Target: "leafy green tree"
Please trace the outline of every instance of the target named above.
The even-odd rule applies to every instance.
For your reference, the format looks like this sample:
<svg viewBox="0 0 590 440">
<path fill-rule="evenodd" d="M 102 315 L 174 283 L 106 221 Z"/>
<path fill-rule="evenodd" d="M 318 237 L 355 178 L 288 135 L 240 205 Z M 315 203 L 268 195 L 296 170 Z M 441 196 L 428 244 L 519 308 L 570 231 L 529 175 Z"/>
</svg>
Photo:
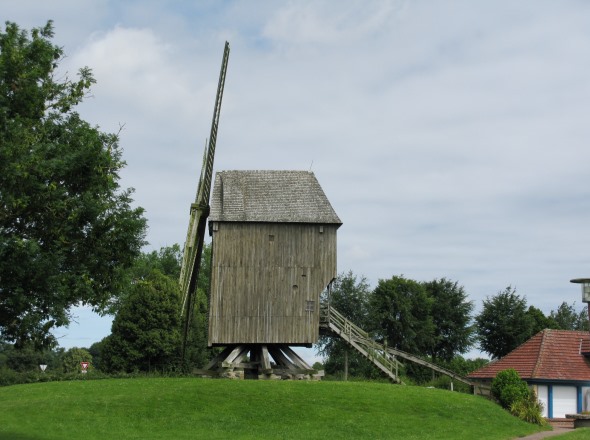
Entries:
<svg viewBox="0 0 590 440">
<path fill-rule="evenodd" d="M 432 317 L 433 300 L 428 294 L 424 286 L 413 280 L 406 279 L 402 276 L 395 276 L 387 280 L 379 280 L 378 284 L 372 293 L 370 300 L 372 329 L 380 340 L 395 348 L 418 355 L 426 355 L 433 345 L 435 329 Z"/>
<path fill-rule="evenodd" d="M 81 367 L 82 362 L 89 362 L 88 370 L 94 368 L 92 363 L 93 359 L 92 356 L 88 350 L 84 348 L 73 347 L 64 352 L 62 357 L 62 361 L 63 371 L 66 373 L 73 373 L 80 372 L 82 368 Z"/>
<path fill-rule="evenodd" d="M 106 338 L 103 338 L 101 341 L 93 343 L 89 348 L 88 351 L 92 357 L 92 364 L 94 368 L 98 370 L 103 371 L 102 358 L 102 352 L 104 344 Z"/>
<path fill-rule="evenodd" d="M 12 344 L 9 344 L 1 340 L 0 341 L 0 369 L 5 368 L 7 367 L 7 363 L 9 355 L 9 354 L 13 349 L 13 348 Z"/>
<path fill-rule="evenodd" d="M 121 305 L 125 300 L 129 292 L 129 288 L 139 280 L 143 280 L 149 277 L 152 271 L 157 270 L 177 283 L 179 281 L 182 259 L 182 252 L 178 244 L 161 247 L 157 252 L 156 250 L 145 252 L 141 252 L 134 261 L 132 265 L 127 272 L 126 277 L 125 284 L 128 288 L 120 293 L 120 295 L 112 300 L 108 308 L 108 313 L 112 315 L 116 315 Z"/>
<path fill-rule="evenodd" d="M 483 301 L 483 308 L 481 312 L 476 318 L 477 332 L 481 350 L 485 351 L 494 358 L 499 358 L 507 354 L 530 338 L 534 333 L 534 320 L 527 312 L 526 298 L 518 295 L 515 289 L 510 286 L 494 296 Z"/>
<path fill-rule="evenodd" d="M 106 371 L 134 371 L 169 370 L 177 366 L 180 346 L 180 295 L 178 283 L 165 276 L 155 269 L 143 280 L 138 280 L 133 286 L 130 293 L 123 303 L 112 324 L 112 333 L 104 340 L 101 363 Z"/>
<path fill-rule="evenodd" d="M 581 330 L 586 331 L 590 329 L 588 318 L 588 310 L 585 306 L 581 311 L 577 311 L 575 307 L 575 302 L 571 305 L 566 302 L 562 302 L 562 304 L 558 307 L 557 311 L 551 311 L 550 318 L 554 320 L 556 324 L 556 328 L 564 330 Z"/>
<path fill-rule="evenodd" d="M 472 301 L 468 301 L 464 288 L 455 282 L 443 278 L 429 282 L 422 283 L 428 295 L 433 300 L 432 317 L 434 328 L 433 343 L 427 352 L 435 364 L 438 360 L 449 361 L 459 354 L 467 352 L 474 345 L 474 329 L 471 323 L 474 305 Z"/>
<path fill-rule="evenodd" d="M 39 371 L 39 364 L 46 364 L 46 356 L 40 351 L 36 350 L 29 346 L 17 348 L 11 347 L 11 349 L 6 352 L 7 357 L 6 364 L 11 370 L 19 372 L 32 371 Z"/>
<path fill-rule="evenodd" d="M 530 317 L 532 319 L 533 325 L 531 332 L 532 336 L 533 335 L 545 329 L 554 329 L 559 327 L 555 320 L 551 317 L 545 316 L 543 312 L 539 309 L 533 306 L 529 306 L 527 313 Z"/>
<path fill-rule="evenodd" d="M 442 366 L 454 372 L 463 376 L 466 376 L 470 373 L 488 364 L 490 360 L 482 358 L 468 359 L 458 355 L 449 361 L 441 362 Z"/>
<path fill-rule="evenodd" d="M 178 243 L 171 246 L 161 247 L 159 251 L 154 251 L 143 253 L 136 259 L 131 271 L 133 279 L 144 279 L 148 277 L 153 270 L 157 270 L 172 279 L 179 280 L 182 261 L 182 251 Z"/>
<path fill-rule="evenodd" d="M 54 349 L 36 350 L 32 344 L 28 344 L 24 346 L 16 346 L 0 339 L 0 369 L 4 368 L 19 372 L 34 371 L 39 371 L 39 365 L 43 364 L 47 365 L 47 371 L 52 370 L 61 369 L 61 358 L 65 349 L 59 347 Z"/>
<path fill-rule="evenodd" d="M 187 346 L 186 360 L 189 364 L 184 367 L 190 368 L 195 366 L 200 368 L 205 366 L 219 350 L 208 348 L 208 311 L 210 284 L 211 268 L 211 244 L 204 244 L 197 286 L 197 291 Z"/>
<path fill-rule="evenodd" d="M 370 289 L 365 276 L 359 278 L 351 271 L 339 274 L 333 283 L 330 297 L 325 296 L 325 301 L 329 301 L 330 305 L 346 318 L 361 328 L 366 327 L 369 317 L 369 303 Z M 339 338 L 334 338 L 330 336 L 321 336 L 318 346 L 319 353 L 325 356 L 330 356 L 332 347 L 340 342 Z"/>
<path fill-rule="evenodd" d="M 357 277 L 351 270 L 346 273 L 342 273 L 334 280 L 330 298 L 330 306 L 334 308 L 345 317 L 361 328 L 367 328 L 369 321 L 369 300 L 371 292 L 365 276 Z M 321 335 L 317 347 L 318 353 L 326 357 L 325 368 L 326 372 L 333 375 L 344 371 L 346 358 L 348 361 L 348 374 L 353 377 L 370 377 L 378 375 L 371 363 L 356 351 L 349 348 L 345 342 L 340 338 L 327 335 Z"/>
<path fill-rule="evenodd" d="M 51 22 L 28 33 L 9 21 L 0 33 L 0 330 L 4 339 L 22 347 L 31 342 L 36 349 L 53 346 L 56 342 L 51 333 L 52 328 L 69 324 L 71 306 L 81 304 L 92 306 L 97 311 L 104 310 L 115 296 L 124 289 L 125 274 L 144 243 L 145 221 L 142 208 L 132 208 L 131 189 L 122 190 L 119 185 L 119 173 L 124 165 L 117 135 L 104 133 L 81 119 L 74 109 L 84 99 L 95 80 L 87 67 L 80 69 L 77 81 L 55 72 L 64 55 L 62 49 L 51 42 L 54 34 Z"/>
<path fill-rule="evenodd" d="M 326 374 L 336 377 L 344 377 L 346 371 L 348 378 L 377 379 L 384 375 L 374 365 L 374 364 L 365 358 L 356 350 L 347 346 L 342 340 L 336 340 L 330 351 L 330 356 L 325 359 L 324 368 Z"/>
<path fill-rule="evenodd" d="M 333 282 L 330 300 L 330 305 L 352 322 L 362 328 L 366 327 L 369 319 L 369 300 L 371 292 L 366 277 L 362 276 L 358 277 L 350 270 L 346 273 L 341 273 Z"/>
</svg>

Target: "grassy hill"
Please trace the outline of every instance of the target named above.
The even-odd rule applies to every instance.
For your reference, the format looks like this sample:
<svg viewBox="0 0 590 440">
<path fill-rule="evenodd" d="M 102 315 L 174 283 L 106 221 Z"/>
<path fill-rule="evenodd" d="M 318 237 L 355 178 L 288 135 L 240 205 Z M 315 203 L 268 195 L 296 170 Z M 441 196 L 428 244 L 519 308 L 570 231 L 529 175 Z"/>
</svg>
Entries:
<svg viewBox="0 0 590 440">
<path fill-rule="evenodd" d="M 521 422 L 494 404 L 480 397 L 436 389 L 361 382 L 312 382 L 212 380 L 184 378 L 151 378 L 41 383 L 0 388 L 0 439 L 22 440 L 47 439 L 272 439 L 431 439 L 511 439 L 537 431 L 537 427 Z"/>
</svg>

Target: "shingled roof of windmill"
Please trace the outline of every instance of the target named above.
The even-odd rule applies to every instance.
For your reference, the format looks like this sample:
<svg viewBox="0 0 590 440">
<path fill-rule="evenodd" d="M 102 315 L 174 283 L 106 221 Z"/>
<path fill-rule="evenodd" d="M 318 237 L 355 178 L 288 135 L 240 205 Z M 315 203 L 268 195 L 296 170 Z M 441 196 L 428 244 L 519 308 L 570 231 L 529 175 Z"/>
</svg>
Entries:
<svg viewBox="0 0 590 440">
<path fill-rule="evenodd" d="M 285 171 L 260 170 L 256 171 L 221 171 L 216 173 L 211 203 L 210 220 L 224 222 L 257 222 L 342 224 L 327 198 L 313 173 L 305 171 Z"/>
</svg>

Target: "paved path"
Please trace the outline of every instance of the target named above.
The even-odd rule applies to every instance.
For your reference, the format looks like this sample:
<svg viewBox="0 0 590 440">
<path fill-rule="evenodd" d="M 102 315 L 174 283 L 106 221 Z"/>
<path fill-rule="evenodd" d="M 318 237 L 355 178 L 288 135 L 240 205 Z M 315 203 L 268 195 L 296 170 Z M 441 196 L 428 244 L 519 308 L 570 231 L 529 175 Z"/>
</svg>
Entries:
<svg viewBox="0 0 590 440">
<path fill-rule="evenodd" d="M 563 434 L 573 431 L 571 428 L 564 428 L 556 427 L 551 431 L 544 431 L 540 432 L 527 436 L 517 438 L 520 440 L 538 440 Z"/>
</svg>

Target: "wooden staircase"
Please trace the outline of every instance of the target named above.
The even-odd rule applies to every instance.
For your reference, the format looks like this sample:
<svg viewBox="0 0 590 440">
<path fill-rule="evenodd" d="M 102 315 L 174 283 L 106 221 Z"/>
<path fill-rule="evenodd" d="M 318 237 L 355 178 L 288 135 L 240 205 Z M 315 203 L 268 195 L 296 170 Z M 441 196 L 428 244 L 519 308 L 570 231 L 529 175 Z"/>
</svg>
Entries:
<svg viewBox="0 0 590 440">
<path fill-rule="evenodd" d="M 337 335 L 354 348 L 370 361 L 393 381 L 397 383 L 401 383 L 398 373 L 400 363 L 395 359 L 395 355 L 390 354 L 385 346 L 376 342 L 370 338 L 369 334 L 354 324 L 337 311 L 332 307 L 327 306 L 321 308 L 320 322 L 320 326 L 331 333 Z"/>
<path fill-rule="evenodd" d="M 340 337 L 347 343 L 354 348 L 370 361 L 396 383 L 402 383 L 398 375 L 399 366 L 401 365 L 397 358 L 401 358 L 428 368 L 448 376 L 452 379 L 473 386 L 474 384 L 464 377 L 444 368 L 424 360 L 416 356 L 403 351 L 388 347 L 373 340 L 368 333 L 357 326 L 328 304 L 322 304 L 320 318 L 320 326 L 323 330 Z"/>
</svg>

